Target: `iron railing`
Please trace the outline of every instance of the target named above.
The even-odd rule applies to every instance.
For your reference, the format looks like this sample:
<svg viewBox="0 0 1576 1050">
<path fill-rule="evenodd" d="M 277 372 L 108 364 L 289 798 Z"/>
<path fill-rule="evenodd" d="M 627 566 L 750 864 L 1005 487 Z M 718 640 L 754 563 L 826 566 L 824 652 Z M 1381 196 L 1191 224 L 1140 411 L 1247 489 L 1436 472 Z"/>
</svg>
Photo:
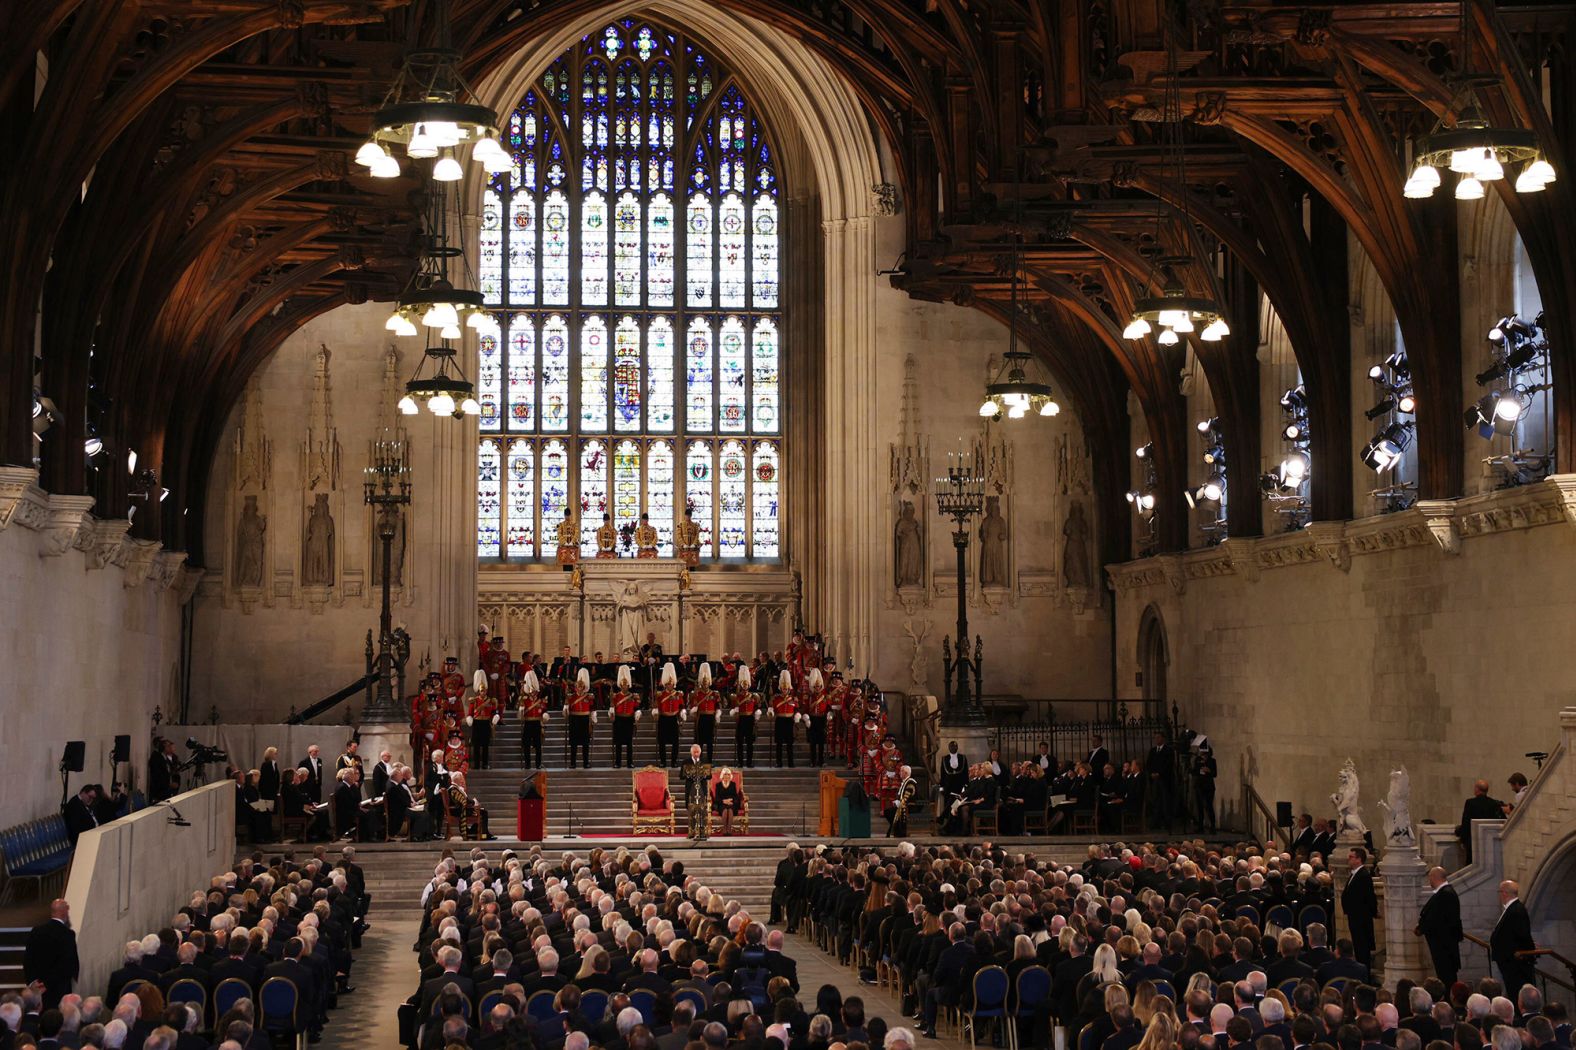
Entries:
<svg viewBox="0 0 1576 1050">
<path fill-rule="evenodd" d="M 1087 758 L 1093 735 L 1099 733 L 1114 765 L 1133 759 L 1143 760 L 1152 746 L 1154 733 L 1160 732 L 1169 741 L 1174 741 L 1178 724 L 1175 710 L 1167 713 L 1161 703 L 1143 703 L 1144 710 L 1135 711 L 1122 701 L 1096 700 L 1044 701 L 1044 719 L 1020 724 L 996 724 L 991 733 L 992 744 L 999 750 L 1002 761 L 1010 763 L 1038 756 L 1040 742 L 1048 743 L 1050 754 L 1064 762 Z"/>
</svg>

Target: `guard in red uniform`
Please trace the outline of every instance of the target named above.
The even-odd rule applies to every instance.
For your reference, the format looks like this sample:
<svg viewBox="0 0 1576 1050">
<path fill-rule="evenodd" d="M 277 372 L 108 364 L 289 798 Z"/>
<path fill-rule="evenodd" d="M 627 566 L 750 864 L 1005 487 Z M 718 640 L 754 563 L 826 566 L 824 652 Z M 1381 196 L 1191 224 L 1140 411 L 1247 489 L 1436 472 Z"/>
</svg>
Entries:
<svg viewBox="0 0 1576 1050">
<path fill-rule="evenodd" d="M 875 717 L 867 716 L 862 728 L 860 760 L 860 773 L 867 797 L 873 799 L 878 796 L 882 771 L 880 760 L 882 734 Z"/>
<path fill-rule="evenodd" d="M 613 766 L 618 769 L 621 764 L 621 752 L 625 765 L 634 768 L 633 743 L 636 724 L 641 716 L 641 696 L 634 690 L 630 668 L 626 665 L 620 665 L 617 672 L 617 689 L 610 699 L 613 716 L 612 736 L 613 740 Z"/>
<path fill-rule="evenodd" d="M 843 743 L 846 755 L 846 769 L 851 770 L 859 768 L 861 757 L 865 708 L 865 700 L 861 689 L 857 684 L 849 687 L 846 694 L 845 707 L 846 733 Z"/>
<path fill-rule="evenodd" d="M 663 665 L 660 680 L 661 687 L 656 696 L 655 705 L 658 713 L 657 734 L 659 756 L 658 765 L 679 766 L 679 721 L 689 718 L 684 694 L 677 687 L 677 674 L 673 663 L 669 661 Z"/>
<path fill-rule="evenodd" d="M 569 741 L 570 750 L 569 768 L 575 768 L 575 758 L 577 749 L 583 757 L 584 768 L 590 769 L 589 752 L 592 726 L 597 720 L 591 688 L 589 670 L 583 667 L 578 672 L 573 690 L 566 699 L 566 709 L 568 713 Z"/>
<path fill-rule="evenodd" d="M 753 758 L 756 735 L 756 721 L 759 714 L 759 697 L 751 690 L 752 680 L 749 666 L 741 664 L 737 669 L 734 689 L 730 699 L 731 710 L 736 719 L 736 764 L 745 768 L 753 768 Z"/>
<path fill-rule="evenodd" d="M 519 705 L 523 722 L 521 744 L 522 766 L 527 769 L 538 769 L 542 766 L 543 726 L 548 719 L 547 702 L 542 692 L 535 671 L 527 669 L 520 678 Z M 533 750 L 535 761 L 531 761 Z"/>
<path fill-rule="evenodd" d="M 807 736 L 809 744 L 810 764 L 816 767 L 824 766 L 828 714 L 830 701 L 820 670 L 812 667 L 808 674 L 805 693 L 805 713 L 808 718 Z"/>
<path fill-rule="evenodd" d="M 457 657 L 451 656 L 445 658 L 442 676 L 442 686 L 447 708 L 459 715 L 463 715 L 463 697 L 468 684 L 459 667 Z"/>
<path fill-rule="evenodd" d="M 512 664 L 510 654 L 501 636 L 495 635 L 480 667 L 487 672 L 488 692 L 499 711 L 505 709 L 508 699 Z"/>
<path fill-rule="evenodd" d="M 701 663 L 697 675 L 697 685 L 690 696 L 690 707 L 695 716 L 695 743 L 702 747 L 707 764 L 714 761 L 713 755 L 716 722 L 721 697 L 712 687 L 712 675 L 709 663 Z"/>
<path fill-rule="evenodd" d="M 484 770 L 490 767 L 490 749 L 494 727 L 499 722 L 501 706 L 491 693 L 483 672 L 478 670 L 476 685 L 481 686 L 470 701 L 466 721 L 471 731 L 471 753 L 475 768 Z"/>
<path fill-rule="evenodd" d="M 876 794 L 879 803 L 878 812 L 884 812 L 894 805 L 902 779 L 899 772 L 902 765 L 902 755 L 895 738 L 892 734 L 886 734 L 881 744 L 877 759 L 881 771 Z"/>
<path fill-rule="evenodd" d="M 778 692 L 771 703 L 774 716 L 774 739 L 775 765 L 779 768 L 794 768 L 794 726 L 801 716 L 798 712 L 798 697 L 794 690 L 792 674 L 786 669 L 779 675 Z"/>
</svg>

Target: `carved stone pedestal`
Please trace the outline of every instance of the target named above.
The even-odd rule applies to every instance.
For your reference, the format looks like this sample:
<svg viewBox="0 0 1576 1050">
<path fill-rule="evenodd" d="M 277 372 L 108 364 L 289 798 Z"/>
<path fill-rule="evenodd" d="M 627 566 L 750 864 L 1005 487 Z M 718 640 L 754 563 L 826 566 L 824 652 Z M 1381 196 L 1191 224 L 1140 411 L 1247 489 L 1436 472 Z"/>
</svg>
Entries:
<svg viewBox="0 0 1576 1050">
<path fill-rule="evenodd" d="M 424 768 L 424 756 L 411 756 L 410 727 L 408 723 L 398 722 L 366 722 L 359 725 L 360 741 L 359 751 L 369 780 L 372 767 L 378 762 L 381 751 L 385 749 L 390 750 L 396 762 L 404 762 L 419 772 Z"/>
<path fill-rule="evenodd" d="M 1389 845 L 1378 865 L 1385 881 L 1383 906 L 1385 959 L 1384 986 L 1393 990 L 1400 979 L 1409 978 L 1419 983 L 1433 973 L 1424 940 L 1412 934 L 1426 894 L 1424 888 L 1427 869 L 1416 846 Z"/>
</svg>

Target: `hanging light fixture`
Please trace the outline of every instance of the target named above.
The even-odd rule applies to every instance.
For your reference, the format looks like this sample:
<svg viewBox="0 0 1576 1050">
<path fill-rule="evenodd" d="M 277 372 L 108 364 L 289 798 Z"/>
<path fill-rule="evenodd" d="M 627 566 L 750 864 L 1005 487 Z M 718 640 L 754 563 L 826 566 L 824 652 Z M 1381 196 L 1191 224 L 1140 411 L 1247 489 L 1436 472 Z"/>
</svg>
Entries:
<svg viewBox="0 0 1576 1050">
<path fill-rule="evenodd" d="M 1009 314 L 1009 345 L 1000 368 L 991 382 L 987 384 L 985 397 L 979 408 L 979 416 L 993 420 L 1022 418 L 1032 413 L 1046 418 L 1057 415 L 1061 410 L 1049 382 L 1040 380 L 1045 371 L 1032 353 L 1019 349 L 1017 339 L 1019 263 L 1017 234 L 1014 233 Z"/>
<path fill-rule="evenodd" d="M 1415 199 L 1429 198 L 1443 184 L 1442 169 L 1459 176 L 1453 193 L 1457 200 L 1477 200 L 1485 196 L 1485 183 L 1505 180 L 1509 169 L 1520 166 L 1512 185 L 1516 193 L 1539 192 L 1556 179 L 1556 171 L 1542 152 L 1535 133 L 1529 129 L 1492 126 L 1483 111 L 1476 91 L 1479 86 L 1500 83 L 1497 75 L 1458 77 L 1453 97 L 1428 134 L 1410 143 L 1414 166 L 1402 189 L 1405 197 Z M 1462 3 L 1459 50 L 1465 66 L 1471 59 L 1469 4 Z"/>
<path fill-rule="evenodd" d="M 1201 340 L 1215 343 L 1231 333 L 1222 307 L 1212 298 L 1188 295 L 1180 275 L 1197 260 L 1193 253 L 1194 223 L 1191 217 L 1186 168 L 1186 152 L 1182 137 L 1183 126 L 1177 48 L 1174 41 L 1167 39 L 1167 83 L 1163 103 L 1161 183 L 1175 180 L 1172 195 L 1180 201 L 1181 231 L 1191 254 L 1156 257 L 1145 286 L 1161 285 L 1162 295 L 1137 299 L 1122 337 L 1137 340 L 1156 332 L 1157 342 L 1167 347 L 1180 343 L 1180 336 L 1196 332 Z M 1160 244 L 1165 208 L 1161 203 L 1156 210 L 1154 240 Z"/>
<path fill-rule="evenodd" d="M 356 163 L 368 168 L 374 177 L 395 178 L 403 172 L 393 149 L 402 148 L 407 158 L 434 160 L 433 176 L 444 181 L 458 180 L 463 172 L 457 158 L 462 147 L 471 146 L 471 155 L 489 174 L 510 171 L 513 161 L 497 139 L 499 119 L 495 111 L 477 102 L 475 93 L 459 71 L 462 54 L 451 46 L 449 0 L 439 0 L 434 5 L 433 48 L 413 48 L 405 54 L 399 72 L 374 117 L 372 134 L 355 155 Z"/>
<path fill-rule="evenodd" d="M 497 319 L 486 307 L 483 294 L 473 287 L 463 245 L 448 244 L 448 212 L 443 182 L 435 182 L 430 185 L 431 206 L 426 220 L 427 232 L 420 266 L 399 298 L 385 325 L 386 330 L 402 336 L 416 336 L 422 328 L 436 329 L 440 339 L 456 340 L 462 337 L 462 328 L 471 328 L 482 334 L 498 336 L 501 330 Z M 450 276 L 450 260 L 458 260 L 460 283 L 458 288 Z"/>
<path fill-rule="evenodd" d="M 1453 125 L 1447 126 L 1443 116 L 1428 135 L 1414 141 L 1411 149 L 1416 164 L 1403 187 L 1405 197 L 1415 199 L 1429 198 L 1442 183 L 1441 169 L 1460 176 L 1454 188 L 1454 198 L 1461 200 L 1483 199 L 1487 182 L 1504 180 L 1510 167 L 1521 166 L 1512 184 L 1516 193 L 1539 192 L 1556 179 L 1556 171 L 1541 151 L 1535 133 L 1526 129 L 1492 127 L 1483 116 L 1473 87 L 1469 82 L 1453 99 L 1446 114 L 1459 112 Z"/>
<path fill-rule="evenodd" d="M 406 415 L 417 415 L 423 403 L 431 413 L 438 416 L 476 416 L 480 414 L 480 406 L 474 395 L 474 386 L 464 374 L 457 361 L 455 349 L 445 340 L 436 345 L 427 346 L 413 376 L 406 384 L 406 394 L 398 403 L 399 412 Z"/>
</svg>

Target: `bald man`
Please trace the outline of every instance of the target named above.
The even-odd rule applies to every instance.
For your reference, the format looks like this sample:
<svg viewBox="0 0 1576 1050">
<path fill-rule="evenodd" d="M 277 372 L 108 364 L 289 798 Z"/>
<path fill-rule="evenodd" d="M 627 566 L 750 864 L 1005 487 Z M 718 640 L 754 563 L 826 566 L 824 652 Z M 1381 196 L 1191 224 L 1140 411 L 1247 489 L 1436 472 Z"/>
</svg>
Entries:
<svg viewBox="0 0 1576 1050">
<path fill-rule="evenodd" d="M 1445 869 L 1437 866 L 1428 870 L 1427 877 L 1432 893 L 1422 906 L 1414 932 L 1427 942 L 1436 974 L 1448 989 L 1455 981 L 1460 969 L 1459 945 L 1463 938 L 1459 897 L 1447 879 Z"/>
<path fill-rule="evenodd" d="M 1462 846 L 1463 864 L 1471 862 L 1471 825 L 1474 820 L 1504 820 L 1503 803 L 1489 796 L 1489 785 L 1487 780 L 1480 779 L 1475 782 L 1473 795 L 1464 803 L 1461 821 L 1454 831 Z"/>
<path fill-rule="evenodd" d="M 1490 937 L 1491 957 L 1500 970 L 1505 987 L 1505 995 L 1513 1001 L 1522 987 L 1532 983 L 1534 966 L 1532 959 L 1521 958 L 1517 953 L 1535 949 L 1536 945 L 1531 932 L 1530 917 L 1524 904 L 1519 900 L 1519 885 L 1510 879 L 1499 883 L 1498 893 L 1501 909 Z"/>
</svg>

